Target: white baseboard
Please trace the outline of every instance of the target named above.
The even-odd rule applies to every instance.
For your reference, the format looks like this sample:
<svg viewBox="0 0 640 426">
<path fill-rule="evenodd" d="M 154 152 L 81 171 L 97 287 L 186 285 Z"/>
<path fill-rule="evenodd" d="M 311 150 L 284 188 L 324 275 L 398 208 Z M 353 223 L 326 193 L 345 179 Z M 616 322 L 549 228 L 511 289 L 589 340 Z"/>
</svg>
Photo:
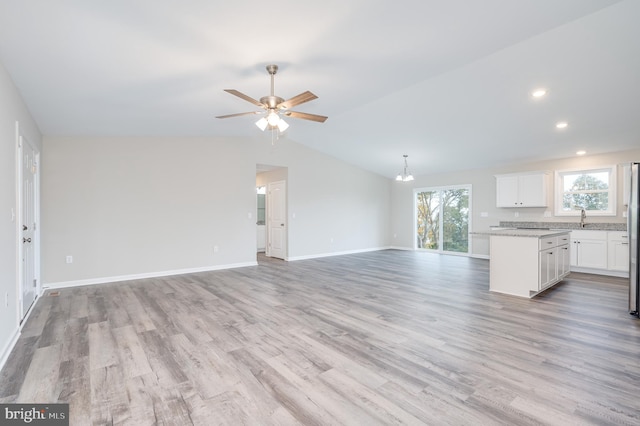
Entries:
<svg viewBox="0 0 640 426">
<path fill-rule="evenodd" d="M 390 247 L 377 247 L 379 248 L 374 248 L 353 250 L 337 252 L 323 253 L 319 254 L 291 257 L 287 258 L 288 261 L 292 261 L 307 260 L 311 259 L 343 255 L 354 254 L 369 252 L 385 250 L 392 248 Z"/>
<path fill-rule="evenodd" d="M 570 269 L 571 272 L 576 272 L 593 274 L 609 276 L 625 278 L 629 278 L 629 273 L 626 271 L 618 271 L 603 269 L 588 268 L 571 266 Z"/>
<path fill-rule="evenodd" d="M 8 358 L 16 344 L 20 335 L 20 329 L 18 326 L 14 332 L 14 333 L 9 340 L 5 346 L 0 354 L 0 371 L 3 369 L 8 359 Z"/>
<path fill-rule="evenodd" d="M 389 249 L 396 250 L 413 251 L 416 249 L 409 247 L 394 246 L 390 246 Z"/>
<path fill-rule="evenodd" d="M 47 283 L 42 284 L 44 289 L 54 289 L 92 285 L 109 283 L 127 281 L 141 279 L 162 277 L 185 274 L 203 272 L 253 266 L 257 266 L 257 261 L 247 262 L 231 264 L 211 266 L 204 267 L 165 271 L 126 275 L 119 276 L 103 277 L 89 279 L 70 281 Z"/>
<path fill-rule="evenodd" d="M 469 257 L 488 260 L 490 259 L 490 257 L 489 255 L 477 254 L 470 254 Z"/>
</svg>

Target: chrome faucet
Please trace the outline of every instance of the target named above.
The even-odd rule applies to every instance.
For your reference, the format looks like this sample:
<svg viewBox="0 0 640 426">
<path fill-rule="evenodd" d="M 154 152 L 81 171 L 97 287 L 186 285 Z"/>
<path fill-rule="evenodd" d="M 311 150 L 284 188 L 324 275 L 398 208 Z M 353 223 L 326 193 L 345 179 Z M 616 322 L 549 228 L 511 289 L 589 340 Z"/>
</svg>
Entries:
<svg viewBox="0 0 640 426">
<path fill-rule="evenodd" d="M 584 208 L 582 209 L 581 210 L 581 214 L 580 227 L 583 228 L 585 227 L 586 213 Z"/>
</svg>

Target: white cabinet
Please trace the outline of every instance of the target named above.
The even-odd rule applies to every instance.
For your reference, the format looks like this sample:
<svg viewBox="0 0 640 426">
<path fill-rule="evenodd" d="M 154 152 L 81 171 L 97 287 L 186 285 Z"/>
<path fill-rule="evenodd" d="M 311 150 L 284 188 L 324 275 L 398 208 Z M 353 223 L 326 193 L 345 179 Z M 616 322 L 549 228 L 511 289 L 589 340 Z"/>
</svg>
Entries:
<svg viewBox="0 0 640 426">
<path fill-rule="evenodd" d="M 552 248 L 545 250 L 539 252 L 539 290 L 544 289 L 557 282 L 558 275 L 557 248 Z"/>
<path fill-rule="evenodd" d="M 559 236 L 540 238 L 539 243 L 539 290 L 543 290 L 548 287 L 558 282 L 570 273 L 569 260 L 570 255 L 569 244 L 569 235 L 567 233 Z"/>
<path fill-rule="evenodd" d="M 570 273 L 570 246 L 568 243 L 558 247 L 558 275 L 564 277 Z"/>
<path fill-rule="evenodd" d="M 571 231 L 571 267 L 585 268 L 607 269 L 607 231 Z"/>
<path fill-rule="evenodd" d="M 629 255 L 628 236 L 626 231 L 607 231 L 585 230 L 573 230 L 571 234 L 570 266 L 573 271 L 624 277 L 628 276 L 629 268 Z"/>
<path fill-rule="evenodd" d="M 532 172 L 520 174 L 496 175 L 496 203 L 497 207 L 547 207 L 548 172 Z"/>
<path fill-rule="evenodd" d="M 490 265 L 490 291 L 530 298 L 562 280 L 569 272 L 568 262 L 569 256 L 568 232 L 559 235 L 535 237 L 524 232 L 515 231 L 513 235 L 491 234 L 490 241 L 490 250 L 491 254 Z"/>
<path fill-rule="evenodd" d="M 608 269 L 615 271 L 629 271 L 629 253 L 628 236 L 626 232 L 610 231 L 608 234 Z"/>
</svg>

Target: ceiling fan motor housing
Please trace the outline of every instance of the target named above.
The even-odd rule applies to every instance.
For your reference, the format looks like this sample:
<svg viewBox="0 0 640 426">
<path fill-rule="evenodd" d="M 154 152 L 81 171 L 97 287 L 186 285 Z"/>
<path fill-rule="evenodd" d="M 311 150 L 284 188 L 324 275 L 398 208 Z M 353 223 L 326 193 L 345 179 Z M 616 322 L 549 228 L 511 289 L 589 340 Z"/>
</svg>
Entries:
<svg viewBox="0 0 640 426">
<path fill-rule="evenodd" d="M 268 109 L 276 109 L 276 106 L 281 103 L 284 102 L 284 99 L 278 96 L 272 95 L 268 96 L 267 96 L 260 98 L 260 102 L 265 105 L 268 106 Z"/>
</svg>

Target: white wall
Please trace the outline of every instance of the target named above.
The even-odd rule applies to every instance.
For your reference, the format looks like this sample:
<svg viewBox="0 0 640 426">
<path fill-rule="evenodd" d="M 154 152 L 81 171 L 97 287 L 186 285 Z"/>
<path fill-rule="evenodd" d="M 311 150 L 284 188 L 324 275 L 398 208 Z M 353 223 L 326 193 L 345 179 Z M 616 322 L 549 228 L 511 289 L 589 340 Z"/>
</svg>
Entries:
<svg viewBox="0 0 640 426">
<path fill-rule="evenodd" d="M 12 212 L 17 212 L 16 157 L 16 120 L 20 125 L 21 133 L 36 147 L 41 150 L 41 134 L 5 68 L 0 63 L 0 367 L 6 354 L 8 347 L 18 330 L 18 297 L 17 264 L 18 259 L 17 246 L 17 232 L 18 220 L 12 220 Z"/>
<path fill-rule="evenodd" d="M 113 138 L 45 137 L 42 199 L 43 215 L 42 239 L 43 281 L 46 285 L 74 284 L 105 281 L 118 278 L 253 264 L 256 260 L 255 210 L 256 163 L 287 167 L 289 219 L 289 257 L 294 258 L 340 252 L 366 250 L 388 246 L 390 181 L 282 138 L 273 145 L 268 139 L 195 138 Z M 65 264 L 65 256 L 73 256 L 73 264 Z"/>
<path fill-rule="evenodd" d="M 486 231 L 493 225 L 498 225 L 500 221 L 563 222 L 578 222 L 579 218 L 553 216 L 553 197 L 554 180 L 553 175 L 554 170 L 589 168 L 595 168 L 611 165 L 624 164 L 634 161 L 640 161 L 640 149 L 636 150 L 588 156 L 525 164 L 513 164 L 501 168 L 472 170 L 419 176 L 411 183 L 401 182 L 393 182 L 391 200 L 391 245 L 397 247 L 414 248 L 415 236 L 413 217 L 413 188 L 419 188 L 466 184 L 472 184 L 472 231 Z M 496 208 L 495 174 L 547 170 L 551 172 L 549 184 L 549 204 L 547 208 Z M 588 221 L 594 223 L 610 222 L 615 223 L 626 223 L 626 219 L 622 215 L 623 211 L 622 190 L 622 169 L 618 166 L 618 176 L 617 217 L 588 217 Z M 489 252 L 488 237 L 472 236 L 472 255 L 487 256 Z M 551 217 L 544 217 L 545 211 L 551 212 Z M 481 212 L 486 212 L 489 216 L 481 217 Z M 517 211 L 520 217 L 514 216 Z"/>
</svg>

